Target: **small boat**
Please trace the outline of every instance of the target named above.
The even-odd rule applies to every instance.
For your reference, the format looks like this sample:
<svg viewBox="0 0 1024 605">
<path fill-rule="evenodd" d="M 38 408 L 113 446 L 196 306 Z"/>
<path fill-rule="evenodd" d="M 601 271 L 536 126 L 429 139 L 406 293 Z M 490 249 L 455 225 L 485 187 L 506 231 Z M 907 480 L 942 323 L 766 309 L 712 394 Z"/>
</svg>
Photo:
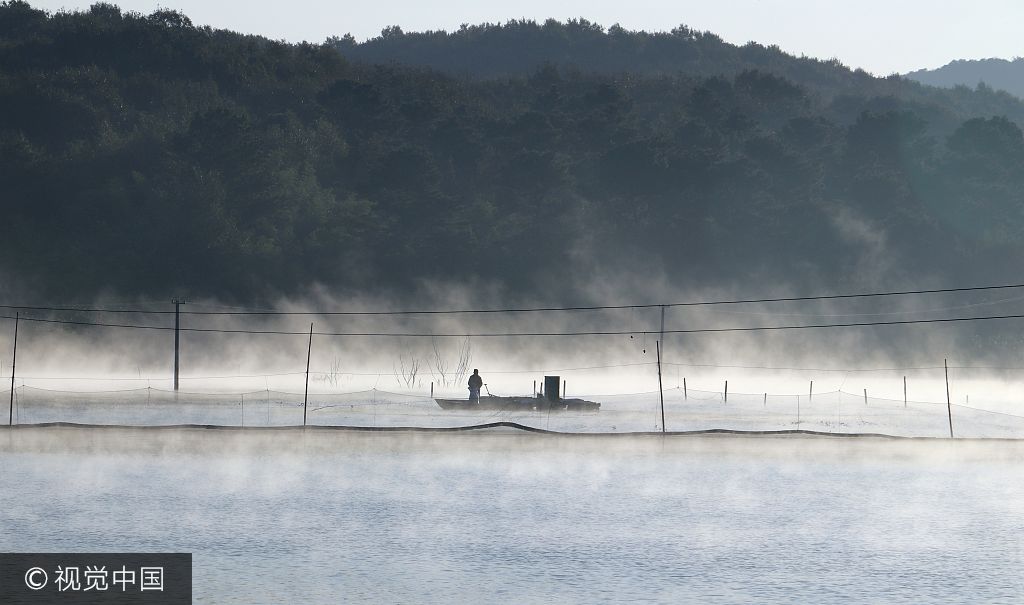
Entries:
<svg viewBox="0 0 1024 605">
<path fill-rule="evenodd" d="M 579 399 L 560 399 L 556 401 L 552 401 L 542 396 L 535 397 L 525 396 L 489 396 L 480 396 L 479 402 L 468 399 L 451 399 L 435 398 L 436 403 L 444 410 L 518 411 L 526 412 L 531 411 L 586 411 L 595 412 L 600 410 L 600 403 Z"/>
</svg>

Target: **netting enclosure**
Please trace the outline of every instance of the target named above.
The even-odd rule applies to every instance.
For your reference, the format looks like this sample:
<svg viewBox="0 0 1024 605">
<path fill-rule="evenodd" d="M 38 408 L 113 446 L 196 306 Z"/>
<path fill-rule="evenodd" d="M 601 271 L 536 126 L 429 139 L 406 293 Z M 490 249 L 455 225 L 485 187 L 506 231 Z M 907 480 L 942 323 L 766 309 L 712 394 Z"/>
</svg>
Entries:
<svg viewBox="0 0 1024 605">
<path fill-rule="evenodd" d="M 831 434 L 876 434 L 905 437 L 949 437 L 950 410 L 956 438 L 1024 438 L 1024 416 L 954 404 L 897 400 L 871 397 L 840 391 L 799 395 L 752 394 L 715 392 L 673 387 L 664 391 L 665 431 L 674 432 L 723 430 L 756 432 L 801 431 Z M 208 425 L 231 427 L 303 426 L 304 394 L 269 390 L 229 393 L 173 391 L 150 388 L 103 391 L 65 391 L 19 385 L 15 390 L 12 422 L 17 425 L 52 423 L 143 426 Z M 356 392 L 310 393 L 305 408 L 307 425 L 366 428 L 459 428 L 506 421 L 535 429 L 569 433 L 615 433 L 662 432 L 660 392 L 579 395 L 600 404 L 600 411 L 564 411 L 553 405 L 532 410 L 442 410 L 429 394 L 403 393 L 372 389 Z"/>
</svg>

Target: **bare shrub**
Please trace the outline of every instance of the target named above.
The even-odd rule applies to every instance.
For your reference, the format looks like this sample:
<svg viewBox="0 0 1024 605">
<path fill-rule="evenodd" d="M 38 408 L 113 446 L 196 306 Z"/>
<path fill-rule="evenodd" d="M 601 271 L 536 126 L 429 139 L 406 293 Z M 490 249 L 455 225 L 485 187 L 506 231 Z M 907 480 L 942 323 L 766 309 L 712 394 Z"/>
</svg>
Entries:
<svg viewBox="0 0 1024 605">
<path fill-rule="evenodd" d="M 449 359 L 436 338 L 431 338 L 432 355 L 430 367 L 436 382 L 443 386 L 456 386 L 463 382 L 468 374 L 472 359 L 470 339 L 467 337 L 460 343 L 455 361 Z"/>
<path fill-rule="evenodd" d="M 398 363 L 394 366 L 396 380 L 399 384 L 409 388 L 420 386 L 422 381 L 419 377 L 421 363 L 420 359 L 411 354 L 403 353 L 399 355 Z"/>
</svg>

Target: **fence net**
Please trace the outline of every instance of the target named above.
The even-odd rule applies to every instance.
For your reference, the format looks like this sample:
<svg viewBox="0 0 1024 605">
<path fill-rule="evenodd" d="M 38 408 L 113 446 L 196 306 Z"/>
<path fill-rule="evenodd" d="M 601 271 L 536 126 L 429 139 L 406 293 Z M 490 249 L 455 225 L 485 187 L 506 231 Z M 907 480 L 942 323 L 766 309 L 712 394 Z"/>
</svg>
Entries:
<svg viewBox="0 0 1024 605">
<path fill-rule="evenodd" d="M 429 394 L 396 392 L 374 389 L 350 392 L 311 392 L 304 407 L 304 394 L 267 389 L 244 392 L 178 392 L 148 387 L 105 391 L 73 391 L 17 386 L 10 412 L 12 424 L 64 423 L 137 426 L 208 425 L 231 427 L 271 427 L 296 426 L 307 425 L 370 428 L 396 427 L 455 428 L 505 421 L 536 429 L 570 433 L 662 432 L 661 395 L 656 391 L 638 393 L 578 395 L 573 398 L 601 404 L 598 410 L 567 410 L 538 398 L 536 406 L 518 406 L 513 409 L 443 409 Z M 907 437 L 949 437 L 951 416 L 954 435 L 959 438 L 1024 438 L 1024 414 L 978 406 L 887 399 L 840 391 L 799 395 L 728 393 L 675 387 L 664 390 L 664 429 L 670 432 L 721 430 L 748 431 L 808 431 L 837 434 L 878 434 Z M 11 398 L 9 389 L 2 394 L 5 403 Z"/>
</svg>

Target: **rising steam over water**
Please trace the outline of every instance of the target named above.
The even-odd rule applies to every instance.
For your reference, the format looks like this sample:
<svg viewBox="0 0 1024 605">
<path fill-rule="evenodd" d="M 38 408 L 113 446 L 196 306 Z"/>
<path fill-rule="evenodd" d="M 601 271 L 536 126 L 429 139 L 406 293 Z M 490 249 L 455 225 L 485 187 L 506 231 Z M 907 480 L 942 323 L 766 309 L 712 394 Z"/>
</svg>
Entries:
<svg viewBox="0 0 1024 605">
<path fill-rule="evenodd" d="M 1024 453 L 1018 444 L 941 443 L 757 438 L 617 438 L 526 436 L 501 433 L 443 436 L 301 432 L 243 433 L 219 431 L 19 429 L 0 435 L 6 488 L 0 496 L 0 548 L 13 551 L 177 550 L 193 552 L 195 602 L 552 602 L 822 602 L 1016 602 L 1024 596 L 1019 570 L 1024 560 L 1024 495 L 1018 480 Z"/>
<path fill-rule="evenodd" d="M 1024 495 L 1017 480 L 1024 460 L 1018 441 L 897 441 L 842 437 L 753 438 L 525 435 L 499 431 L 451 435 L 273 428 L 301 424 L 308 338 L 300 335 L 182 332 L 182 390 L 175 395 L 169 382 L 174 332 L 24 323 L 21 334 L 13 413 L 17 424 L 56 422 L 140 425 L 213 424 L 254 430 L 13 427 L 0 433 L 0 461 L 8 488 L 0 494 L 0 548 L 12 551 L 193 551 L 196 602 L 573 602 L 797 602 L 1014 602 L 1024 597 L 1019 576 Z M 661 336 L 657 312 L 628 310 L 587 317 L 311 318 L 323 331 L 512 332 L 572 331 L 625 326 L 636 333 L 611 336 L 465 338 L 314 336 L 310 368 L 310 425 L 453 427 L 507 420 L 552 431 L 577 433 L 715 429 L 790 430 L 944 437 L 950 408 L 958 437 L 1022 437 L 1015 359 L 962 354 L 955 334 L 911 327 L 905 342 L 879 331 Z M 546 374 L 561 375 L 569 395 L 603 403 L 598 413 L 449 413 L 433 404 L 434 395 L 464 396 L 463 378 L 451 379 L 465 342 L 494 394 L 528 394 Z M 187 327 L 298 331 L 295 318 L 184 316 Z M 723 325 L 725 318 L 668 312 L 665 326 Z M 736 318 L 736 326 L 791 319 L 753 314 Z M 667 421 L 661 424 L 657 358 L 660 351 Z M 951 406 L 947 408 L 943 361 L 951 358 Z M 166 325 L 167 315 L 132 320 Z"/>
</svg>

